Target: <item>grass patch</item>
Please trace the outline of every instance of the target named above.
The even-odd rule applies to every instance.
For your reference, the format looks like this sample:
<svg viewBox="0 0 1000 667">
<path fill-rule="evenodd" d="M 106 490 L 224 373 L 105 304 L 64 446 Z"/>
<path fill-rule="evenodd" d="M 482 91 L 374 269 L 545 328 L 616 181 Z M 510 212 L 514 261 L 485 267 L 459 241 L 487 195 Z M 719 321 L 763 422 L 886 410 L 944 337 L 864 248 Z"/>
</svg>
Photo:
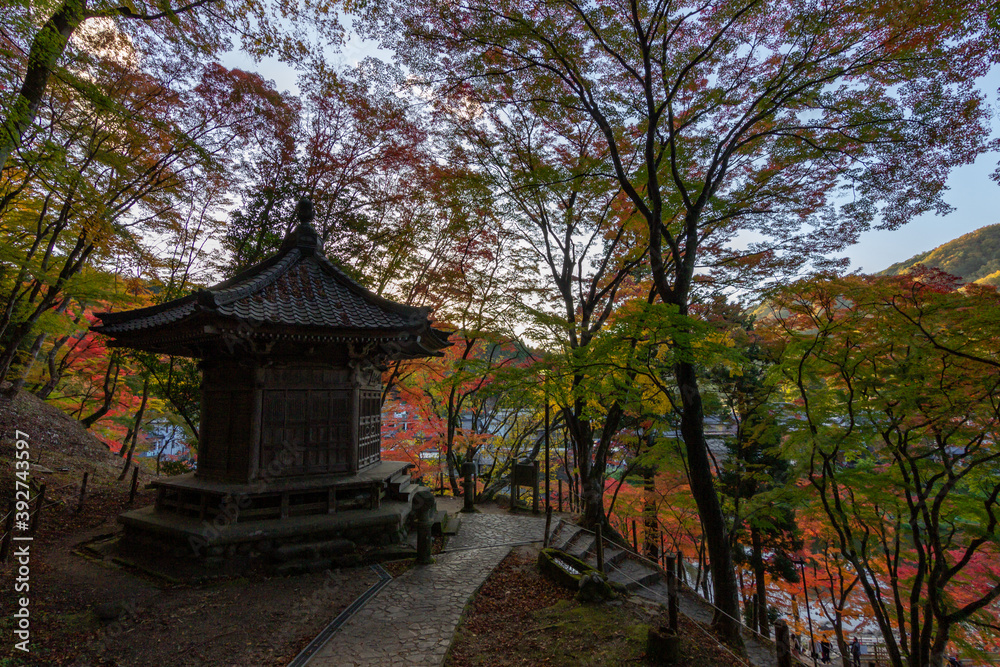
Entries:
<svg viewBox="0 0 1000 667">
<path fill-rule="evenodd" d="M 650 627 L 659 622 L 662 611 L 658 605 L 639 599 L 592 604 L 576 602 L 572 592 L 552 583 L 537 571 L 537 548 L 518 547 L 498 567 L 483 585 L 470 605 L 458 629 L 445 663 L 449 667 L 494 667 L 548 665 L 559 667 L 593 667 L 655 664 L 646 657 L 646 638 Z M 704 628 L 683 617 L 680 626 L 681 658 L 676 665 L 704 667 L 742 667 Z"/>
</svg>

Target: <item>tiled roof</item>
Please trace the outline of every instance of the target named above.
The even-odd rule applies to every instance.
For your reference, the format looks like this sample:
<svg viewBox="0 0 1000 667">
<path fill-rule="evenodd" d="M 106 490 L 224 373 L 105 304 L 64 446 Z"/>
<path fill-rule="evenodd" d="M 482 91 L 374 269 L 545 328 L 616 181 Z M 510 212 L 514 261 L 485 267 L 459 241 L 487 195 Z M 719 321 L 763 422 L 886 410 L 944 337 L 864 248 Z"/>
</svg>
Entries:
<svg viewBox="0 0 1000 667">
<path fill-rule="evenodd" d="M 351 279 L 318 250 L 316 232 L 304 222 L 285 241 L 276 255 L 224 282 L 209 288 L 157 306 L 129 311 L 98 314 L 103 324 L 94 330 L 111 336 L 144 333 L 172 327 L 202 313 L 253 325 L 274 325 L 294 328 L 327 329 L 330 334 L 340 330 L 387 333 L 400 332 L 425 333 L 436 349 L 442 338 L 429 327 L 430 309 L 407 306 L 387 300 L 369 291 Z"/>
<path fill-rule="evenodd" d="M 104 326 L 94 327 L 96 331 L 110 335 L 119 333 L 140 331 L 176 323 L 186 319 L 195 312 L 196 304 L 193 298 L 186 297 L 166 304 L 176 306 L 164 310 L 159 307 L 154 307 L 114 313 L 97 313 L 97 317 L 101 318 Z M 130 318 L 122 318 L 117 316 L 129 315 L 136 315 Z"/>
</svg>

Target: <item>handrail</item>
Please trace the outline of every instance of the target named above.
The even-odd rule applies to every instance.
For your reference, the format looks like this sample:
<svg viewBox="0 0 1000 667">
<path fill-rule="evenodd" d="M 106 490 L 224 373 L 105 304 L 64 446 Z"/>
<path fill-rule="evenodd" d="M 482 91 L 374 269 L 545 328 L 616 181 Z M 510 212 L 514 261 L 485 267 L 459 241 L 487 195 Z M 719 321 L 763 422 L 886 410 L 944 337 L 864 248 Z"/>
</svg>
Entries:
<svg viewBox="0 0 1000 667">
<path fill-rule="evenodd" d="M 685 587 L 692 591 L 698 598 L 711 607 L 720 614 L 735 621 L 746 631 L 769 643 L 774 643 L 771 639 L 754 630 L 745 624 L 741 619 L 735 618 L 719 608 L 712 602 L 700 595 L 698 591 L 685 585 Z M 615 548 L 621 548 L 630 554 L 635 559 L 642 561 L 651 565 L 659 571 L 664 572 L 663 568 L 656 562 L 636 552 L 627 545 L 623 547 L 621 545 L 615 544 Z M 585 528 L 576 524 L 571 524 L 578 529 L 595 536 L 596 539 L 596 533 L 593 531 Z M 560 519 L 560 523 L 556 526 L 566 523 L 564 519 Z M 682 582 L 678 581 L 678 585 L 684 585 Z M 623 573 L 622 573 L 627 578 L 632 579 Z M 617 568 L 614 568 L 620 572 L 622 571 Z M 606 538 L 603 542 L 607 543 Z M 650 590 L 648 587 L 642 586 Z M 655 591 L 652 591 L 655 595 Z"/>
</svg>

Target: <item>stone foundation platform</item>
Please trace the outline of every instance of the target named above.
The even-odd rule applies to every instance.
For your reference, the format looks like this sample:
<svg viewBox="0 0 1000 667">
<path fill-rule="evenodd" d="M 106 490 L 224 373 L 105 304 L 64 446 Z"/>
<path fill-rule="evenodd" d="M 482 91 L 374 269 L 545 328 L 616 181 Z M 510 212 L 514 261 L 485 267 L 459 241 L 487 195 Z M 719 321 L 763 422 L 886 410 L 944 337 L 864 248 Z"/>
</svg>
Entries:
<svg viewBox="0 0 1000 667">
<path fill-rule="evenodd" d="M 135 559 L 146 555 L 199 561 L 208 569 L 231 571 L 261 569 L 286 574 L 356 564 L 362 547 L 381 547 L 405 541 L 409 528 L 412 497 L 420 487 L 410 482 L 409 463 L 385 461 L 354 475 L 308 477 L 242 484 L 202 480 L 192 473 L 151 483 L 158 491 L 156 505 L 122 513 L 117 520 L 125 527 L 120 549 Z"/>
</svg>

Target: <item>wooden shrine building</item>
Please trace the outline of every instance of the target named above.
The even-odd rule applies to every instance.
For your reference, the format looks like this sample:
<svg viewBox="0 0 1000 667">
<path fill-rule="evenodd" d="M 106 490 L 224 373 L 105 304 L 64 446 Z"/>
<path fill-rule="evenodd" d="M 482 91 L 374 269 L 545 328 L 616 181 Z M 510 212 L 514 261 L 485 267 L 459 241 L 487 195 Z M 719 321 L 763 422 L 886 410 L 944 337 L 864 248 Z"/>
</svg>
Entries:
<svg viewBox="0 0 1000 667">
<path fill-rule="evenodd" d="M 311 227 L 312 205 L 305 199 L 299 203 L 299 223 L 274 255 L 224 282 L 161 305 L 129 311 L 99 314 L 102 324 L 93 329 L 111 338 L 111 346 L 200 359 L 203 372 L 200 432 L 196 472 L 152 482 L 158 491 L 156 506 L 122 514 L 127 540 L 148 544 L 173 540 L 214 556 L 274 550 L 277 546 L 333 538 L 374 538 L 387 543 L 400 536 L 415 486 L 409 483 L 408 463 L 380 461 L 382 371 L 391 360 L 440 355 L 448 334 L 431 326 L 430 309 L 401 305 L 370 293 L 324 256 L 317 232 Z"/>
</svg>

